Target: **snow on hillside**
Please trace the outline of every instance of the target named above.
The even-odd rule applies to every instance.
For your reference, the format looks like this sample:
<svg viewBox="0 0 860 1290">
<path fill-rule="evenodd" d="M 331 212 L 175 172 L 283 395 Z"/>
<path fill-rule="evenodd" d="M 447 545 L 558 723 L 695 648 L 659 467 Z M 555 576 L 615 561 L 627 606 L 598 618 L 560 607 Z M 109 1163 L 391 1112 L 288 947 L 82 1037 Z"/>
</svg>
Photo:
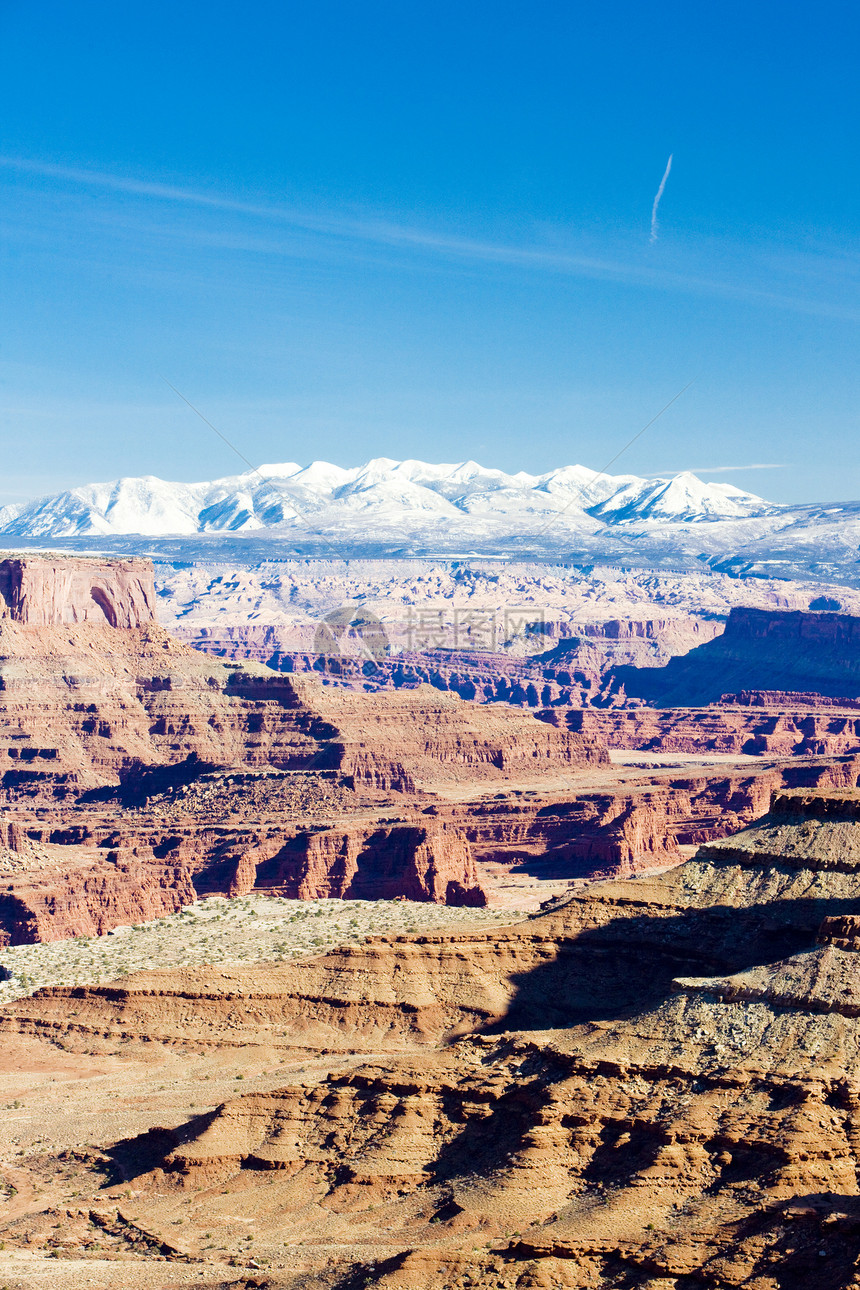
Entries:
<svg viewBox="0 0 860 1290">
<path fill-rule="evenodd" d="M 688 473 L 665 479 L 599 475 L 583 466 L 569 466 L 536 477 L 522 472 L 512 475 L 471 462 L 439 464 L 378 458 L 352 470 L 319 461 L 302 468 L 295 463 L 269 464 L 241 475 L 200 483 L 175 483 L 148 476 L 79 487 L 0 512 L 0 533 L 9 537 L 52 538 L 104 535 L 186 536 L 204 533 L 291 533 L 310 524 L 344 538 L 364 539 L 377 528 L 389 533 L 399 529 L 406 538 L 460 535 L 502 542 L 511 535 L 528 536 L 551 524 L 561 544 L 577 533 L 593 534 L 608 526 L 618 528 L 648 521 L 700 523 L 768 516 L 780 511 L 760 498 L 722 483 L 705 483 Z"/>
<path fill-rule="evenodd" d="M 696 522 L 755 516 L 774 510 L 756 496 L 742 491 L 730 485 L 718 483 L 706 484 L 688 471 L 668 480 L 632 480 L 593 509 L 591 513 L 612 523 L 648 518 L 658 518 Z"/>
</svg>

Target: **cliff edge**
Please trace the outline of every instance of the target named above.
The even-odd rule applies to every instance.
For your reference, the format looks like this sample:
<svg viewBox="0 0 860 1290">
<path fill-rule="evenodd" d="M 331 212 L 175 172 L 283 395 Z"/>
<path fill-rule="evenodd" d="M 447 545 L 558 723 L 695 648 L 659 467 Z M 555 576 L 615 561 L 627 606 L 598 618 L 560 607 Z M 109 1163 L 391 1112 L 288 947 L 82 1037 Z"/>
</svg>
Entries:
<svg viewBox="0 0 860 1290">
<path fill-rule="evenodd" d="M 35 627 L 63 626 L 87 622 L 115 628 L 140 628 L 157 622 L 153 565 L 145 559 L 90 559 L 74 557 L 11 555 L 0 560 L 0 618 Z"/>
<path fill-rule="evenodd" d="M 718 702 L 724 694 L 748 691 L 814 692 L 819 695 L 852 699 L 860 696 L 860 617 L 845 614 L 772 611 L 749 608 L 732 608 L 723 634 L 670 661 L 664 668 L 615 667 L 612 676 L 616 685 L 623 685 L 627 695 L 660 706 L 698 706 Z"/>
</svg>

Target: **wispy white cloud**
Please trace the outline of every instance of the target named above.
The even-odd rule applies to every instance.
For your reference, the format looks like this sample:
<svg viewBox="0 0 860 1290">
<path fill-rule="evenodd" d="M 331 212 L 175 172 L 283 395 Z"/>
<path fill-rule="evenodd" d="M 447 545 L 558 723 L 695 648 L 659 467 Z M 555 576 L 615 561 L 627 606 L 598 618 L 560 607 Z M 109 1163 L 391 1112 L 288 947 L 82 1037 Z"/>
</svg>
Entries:
<svg viewBox="0 0 860 1290">
<path fill-rule="evenodd" d="M 76 184 L 248 216 L 327 236 L 361 240 L 385 245 L 419 249 L 525 266 L 566 267 L 622 276 L 629 271 L 627 266 L 607 260 L 533 248 L 523 248 L 457 237 L 395 223 L 384 219 L 360 219 L 344 215 L 325 215 L 229 198 L 180 187 L 15 157 L 0 156 L 0 167 L 67 181 Z M 251 249 L 261 249 L 261 243 L 255 242 Z"/>
<path fill-rule="evenodd" d="M 694 255 L 690 270 L 660 266 L 620 255 L 591 255 L 545 246 L 515 245 L 456 236 L 385 219 L 315 212 L 238 199 L 179 186 L 24 158 L 0 155 L 0 168 L 62 181 L 77 187 L 87 187 L 241 217 L 311 235 L 354 255 L 359 247 L 421 253 L 459 265 L 496 265 L 668 291 L 679 291 L 844 320 L 858 320 L 860 313 L 854 305 L 801 294 L 795 272 L 787 290 L 774 290 L 775 265 L 760 275 L 765 285 L 757 285 L 747 263 L 734 275 L 713 276 L 699 271 Z M 261 231 L 168 228 L 158 227 L 160 237 L 171 231 L 176 238 L 193 238 L 195 243 L 276 256 L 312 255 L 311 246 L 286 245 L 284 239 Z M 671 156 L 653 206 L 655 214 L 672 162 Z"/>
<path fill-rule="evenodd" d="M 670 154 L 666 167 L 653 203 L 652 209 L 650 239 L 652 243 L 656 242 L 658 237 L 658 210 L 672 166 L 673 154 Z"/>
</svg>

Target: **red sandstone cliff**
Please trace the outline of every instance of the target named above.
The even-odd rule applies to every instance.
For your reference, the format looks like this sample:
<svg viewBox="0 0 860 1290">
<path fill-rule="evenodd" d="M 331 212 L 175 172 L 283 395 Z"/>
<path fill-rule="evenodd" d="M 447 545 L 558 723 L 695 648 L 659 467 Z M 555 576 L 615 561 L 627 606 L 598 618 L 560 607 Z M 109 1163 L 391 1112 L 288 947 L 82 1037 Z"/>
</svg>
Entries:
<svg viewBox="0 0 860 1290">
<path fill-rule="evenodd" d="M 74 937 L 101 935 L 117 926 L 174 913 L 196 899 L 190 870 L 182 863 L 156 857 L 151 848 L 134 846 L 114 849 L 31 842 L 18 826 L 13 847 L 0 848 L 0 945 L 53 941 Z M 4 831 L 9 838 L 9 826 Z"/>
<path fill-rule="evenodd" d="M 606 751 L 576 732 L 550 729 L 530 715 L 501 707 L 485 715 L 456 696 L 425 688 L 385 696 L 330 691 L 314 679 L 282 676 L 255 664 L 225 665 L 179 644 L 156 625 L 116 631 L 87 622 L 67 627 L 33 627 L 9 620 L 0 623 L 0 779 L 5 795 L 73 796 L 85 789 L 118 782 L 139 767 L 177 764 L 190 758 L 213 766 L 339 769 L 359 782 L 383 790 L 412 791 L 463 777 L 504 780 L 510 776 L 538 778 L 549 765 L 568 766 L 606 762 Z"/>
<path fill-rule="evenodd" d="M 140 559 L 117 560 L 54 556 L 50 557 L 12 556 L 0 560 L 0 617 L 31 626 L 51 627 L 90 622 L 117 628 L 139 628 L 156 621 L 154 577 L 151 562 Z"/>
<path fill-rule="evenodd" d="M 860 697 L 860 617 L 834 613 L 774 612 L 749 608 L 732 608 L 723 634 L 658 668 L 616 667 L 612 679 L 614 686 L 623 686 L 628 696 L 638 697 L 660 705 L 700 705 L 717 701 L 722 694 L 747 690 L 775 690 L 816 693 L 828 696 Z"/>
<path fill-rule="evenodd" d="M 152 621 L 142 562 L 44 561 L 8 560 L 7 616 L 0 619 L 0 771 L 6 804 L 24 801 L 42 813 L 7 829 L 9 859 L 0 922 L 12 938 L 45 939 L 87 932 L 165 912 L 206 891 L 236 894 L 256 888 L 284 895 L 395 896 L 476 904 L 481 898 L 481 865 L 488 862 L 554 877 L 628 873 L 674 862 L 681 847 L 724 835 L 760 814 L 772 789 L 795 784 L 854 785 L 859 769 L 853 754 L 860 746 L 857 712 L 738 704 L 698 710 L 547 710 L 540 720 L 504 705 L 479 706 L 429 686 L 371 694 L 326 686 L 313 677 L 279 675 L 257 664 L 226 664 L 177 643 Z M 749 769 L 681 774 L 621 785 L 609 772 L 605 743 L 618 747 L 765 752 L 790 760 Z M 177 797 L 169 815 L 125 813 L 119 803 L 79 815 L 73 829 L 58 803 L 122 780 L 145 800 L 159 787 L 198 776 L 208 765 L 243 772 L 221 777 L 221 798 L 206 817 Z M 329 804 L 311 820 L 298 798 L 281 800 L 274 781 L 252 805 L 237 783 L 273 769 L 311 780 Z M 468 800 L 470 787 L 532 785 L 530 800 L 504 792 L 495 800 Z M 593 782 L 547 793 L 546 778 L 589 767 Z M 379 806 L 395 793 L 401 815 L 395 823 L 379 818 Z M 375 809 L 345 800 L 349 784 L 366 789 Z M 23 862 L 22 826 L 30 841 L 49 848 Z M 336 796 L 325 798 L 324 775 L 339 776 Z M 798 753 L 826 755 L 827 761 L 793 760 Z M 451 798 L 428 805 L 433 793 Z"/>
<path fill-rule="evenodd" d="M 469 843 L 459 830 L 417 824 L 300 834 L 256 870 L 253 885 L 258 890 L 294 899 L 338 898 L 349 899 L 391 899 L 395 897 L 455 905 L 482 905 L 486 903 Z"/>
<path fill-rule="evenodd" d="M 462 832 L 419 820 L 388 830 L 374 819 L 352 826 L 313 831 L 301 810 L 274 805 L 249 825 L 238 822 L 236 804 L 225 806 L 231 822 L 223 829 L 210 818 L 203 828 L 152 814 L 143 826 L 130 820 L 119 798 L 99 817 L 94 805 L 109 787 L 123 786 L 124 800 L 144 801 L 162 788 L 193 780 L 208 768 L 299 773 L 319 778 L 337 772 L 340 794 L 363 786 L 373 795 L 410 794 L 424 800 L 437 788 L 484 782 L 539 782 L 548 771 L 608 762 L 605 750 L 577 732 L 549 726 L 520 711 L 500 706 L 489 712 L 425 685 L 403 693 L 371 695 L 329 690 L 316 678 L 286 677 L 256 664 L 225 664 L 181 645 L 154 623 L 150 571 L 143 562 L 25 558 L 8 559 L 1 568 L 7 614 L 0 617 L 0 784 L 6 804 L 31 811 L 21 827 L 42 852 L 20 848 L 10 863 L 0 922 L 11 939 L 46 939 L 88 933 L 171 910 L 194 897 L 193 878 L 202 890 L 234 894 L 251 889 L 266 864 L 268 887 L 308 897 L 328 893 L 481 903 L 471 849 Z M 69 829 L 62 802 L 78 803 L 77 826 Z M 241 802 L 226 777 L 223 790 Z"/>
<path fill-rule="evenodd" d="M 359 808 L 341 809 L 339 822 L 306 827 L 301 817 L 261 809 L 237 791 L 231 819 L 173 814 L 164 819 L 156 811 L 77 814 L 75 825 L 62 827 L 43 818 L 16 821 L 1 830 L 16 853 L 0 870 L 0 924 L 8 941 L 48 940 L 109 930 L 112 926 L 169 912 L 199 895 L 260 893 L 293 898 L 404 898 L 460 904 L 482 904 L 488 866 L 554 879 L 631 875 L 677 863 L 684 847 L 725 837 L 765 813 L 772 794 L 786 788 L 854 788 L 860 774 L 860 757 L 806 758 L 751 766 L 747 771 L 678 774 L 596 790 L 488 797 L 478 800 L 402 806 L 406 817 L 393 821 Z"/>
<path fill-rule="evenodd" d="M 612 709 L 544 709 L 536 715 L 551 724 L 563 724 L 578 734 L 613 749 L 671 753 L 700 754 L 708 752 L 779 757 L 804 756 L 838 756 L 860 752 L 860 716 L 851 701 L 821 700 L 819 695 L 796 696 L 772 695 L 772 702 L 750 704 L 720 703 L 705 707 Z"/>
</svg>

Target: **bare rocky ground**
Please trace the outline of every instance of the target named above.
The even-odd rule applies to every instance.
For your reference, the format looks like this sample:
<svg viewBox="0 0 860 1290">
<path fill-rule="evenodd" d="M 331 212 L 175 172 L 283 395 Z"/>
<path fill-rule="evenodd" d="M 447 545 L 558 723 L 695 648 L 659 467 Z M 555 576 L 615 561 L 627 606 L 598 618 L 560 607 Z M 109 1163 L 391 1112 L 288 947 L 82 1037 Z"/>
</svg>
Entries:
<svg viewBox="0 0 860 1290">
<path fill-rule="evenodd" d="M 238 1093 L 266 1089 L 287 1079 L 312 1079 L 328 1070 L 331 1062 L 305 1053 L 299 1062 L 258 1044 L 228 1054 L 148 1043 L 132 1037 L 99 1053 L 67 1051 L 64 1043 L 4 1034 L 0 1050 L 0 1227 L 22 1213 L 36 1214 L 35 1226 L 28 1217 L 22 1242 L 12 1249 L 0 1239 L 0 1290 L 165 1290 L 189 1286 L 250 1287 L 264 1264 L 254 1258 L 255 1220 L 242 1210 L 217 1224 L 217 1240 L 207 1235 L 193 1253 L 181 1241 L 186 1220 L 180 1211 L 171 1219 L 179 1244 L 167 1243 L 122 1216 L 122 1205 L 133 1198 L 133 1189 L 111 1183 L 117 1166 L 105 1146 L 147 1132 L 153 1124 L 176 1126 L 189 1116 L 207 1115 Z M 0 959 L 11 976 L 0 984 L 0 1005 L 29 996 L 42 987 L 120 982 L 125 974 L 145 970 L 282 962 L 361 942 L 368 935 L 471 931 L 509 924 L 518 911 L 457 908 L 407 901 L 291 901 L 251 895 L 238 899 L 209 898 L 176 915 L 117 929 L 111 935 L 5 948 Z M 564 887 L 568 884 L 540 884 L 541 894 Z"/>
</svg>

